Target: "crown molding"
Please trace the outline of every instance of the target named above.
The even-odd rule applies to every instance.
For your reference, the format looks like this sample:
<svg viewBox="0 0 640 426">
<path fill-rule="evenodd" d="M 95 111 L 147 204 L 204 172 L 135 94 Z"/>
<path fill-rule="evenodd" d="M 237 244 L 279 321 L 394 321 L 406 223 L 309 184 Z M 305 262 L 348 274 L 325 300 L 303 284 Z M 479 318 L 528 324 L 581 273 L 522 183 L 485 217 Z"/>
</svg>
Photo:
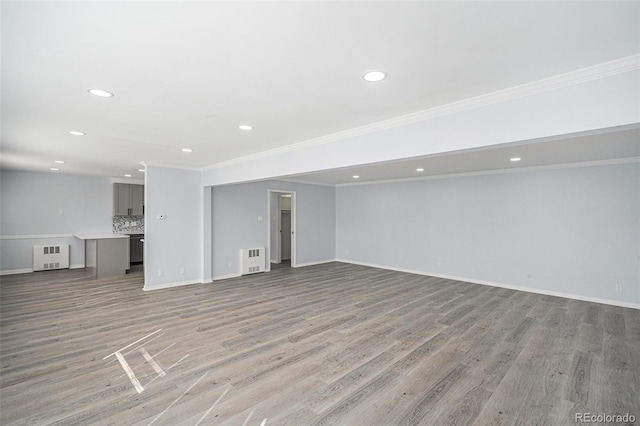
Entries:
<svg viewBox="0 0 640 426">
<path fill-rule="evenodd" d="M 335 184 L 325 183 L 310 181 L 302 179 L 288 178 L 274 178 L 272 179 L 280 182 L 284 182 L 298 184 L 313 185 L 318 186 L 333 187 L 337 186 Z"/>
<path fill-rule="evenodd" d="M 640 69 L 640 53 L 610 61 L 524 84 L 428 109 L 339 132 L 265 151 L 225 161 L 200 168 L 201 171 L 213 170 L 303 149 L 368 134 L 379 131 L 416 123 L 432 119 L 509 101 L 612 76 Z"/>
<path fill-rule="evenodd" d="M 176 169 L 192 171 L 196 171 L 197 172 L 202 171 L 202 168 L 176 165 L 163 163 L 158 163 L 142 161 L 139 164 L 143 165 L 145 168 L 149 166 L 154 167 L 158 167 Z"/>
</svg>

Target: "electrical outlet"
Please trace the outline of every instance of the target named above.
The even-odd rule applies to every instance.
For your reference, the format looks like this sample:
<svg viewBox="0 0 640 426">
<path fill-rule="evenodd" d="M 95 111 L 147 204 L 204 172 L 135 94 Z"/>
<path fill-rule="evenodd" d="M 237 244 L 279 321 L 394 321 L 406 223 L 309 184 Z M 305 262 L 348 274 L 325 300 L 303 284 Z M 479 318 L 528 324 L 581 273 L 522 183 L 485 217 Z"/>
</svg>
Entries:
<svg viewBox="0 0 640 426">
<path fill-rule="evenodd" d="M 616 291 L 620 293 L 624 292 L 623 291 L 623 285 L 621 284 L 617 284 L 616 287 Z"/>
<path fill-rule="evenodd" d="M 231 268 L 232 266 L 232 261 L 229 261 L 228 264 L 228 268 Z"/>
<path fill-rule="evenodd" d="M 158 277 L 162 277 L 163 275 L 163 269 L 159 269 L 158 272 Z"/>
<path fill-rule="evenodd" d="M 180 271 L 179 269 L 180 274 L 184 274 L 185 270 L 185 269 L 184 267 L 180 267 Z"/>
</svg>

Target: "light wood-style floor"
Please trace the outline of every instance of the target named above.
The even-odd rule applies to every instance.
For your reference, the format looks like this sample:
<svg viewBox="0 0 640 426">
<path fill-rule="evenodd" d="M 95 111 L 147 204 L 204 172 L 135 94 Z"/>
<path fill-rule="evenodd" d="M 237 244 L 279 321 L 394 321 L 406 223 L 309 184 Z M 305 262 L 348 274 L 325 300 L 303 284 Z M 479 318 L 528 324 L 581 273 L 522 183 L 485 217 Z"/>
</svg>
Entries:
<svg viewBox="0 0 640 426">
<path fill-rule="evenodd" d="M 575 413 L 640 414 L 640 311 L 339 263 L 295 269 L 281 268 L 268 273 L 200 285 L 143 292 L 141 271 L 116 279 L 89 280 L 84 270 L 56 271 L 1 277 L 1 425 L 154 425 L 314 425 L 575 424 Z"/>
</svg>

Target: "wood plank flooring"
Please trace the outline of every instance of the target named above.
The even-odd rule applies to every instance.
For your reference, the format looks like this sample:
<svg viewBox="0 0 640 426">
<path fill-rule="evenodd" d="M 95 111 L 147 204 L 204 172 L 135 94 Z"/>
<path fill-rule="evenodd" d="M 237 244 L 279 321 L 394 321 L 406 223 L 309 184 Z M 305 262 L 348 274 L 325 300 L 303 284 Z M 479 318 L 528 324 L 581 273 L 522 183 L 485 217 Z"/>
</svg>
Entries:
<svg viewBox="0 0 640 426">
<path fill-rule="evenodd" d="M 604 305 L 339 263 L 294 269 L 282 268 L 266 273 L 207 284 L 144 292 L 141 270 L 115 279 L 91 279 L 84 270 L 55 271 L 2 277 L 0 288 L 0 424 L 5 425 L 316 425 L 575 424 L 575 413 L 631 414 L 640 418 L 640 311 Z"/>
</svg>

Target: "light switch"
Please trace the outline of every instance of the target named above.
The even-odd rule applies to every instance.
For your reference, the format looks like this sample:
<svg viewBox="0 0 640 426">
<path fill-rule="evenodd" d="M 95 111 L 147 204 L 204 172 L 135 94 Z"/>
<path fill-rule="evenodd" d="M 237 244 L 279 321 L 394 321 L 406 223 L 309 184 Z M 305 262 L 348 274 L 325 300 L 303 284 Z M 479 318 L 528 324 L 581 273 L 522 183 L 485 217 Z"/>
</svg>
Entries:
<svg viewBox="0 0 640 426">
<path fill-rule="evenodd" d="M 258 219 L 258 222 L 262 222 L 263 221 L 263 217 L 259 215 L 257 219 Z"/>
</svg>

